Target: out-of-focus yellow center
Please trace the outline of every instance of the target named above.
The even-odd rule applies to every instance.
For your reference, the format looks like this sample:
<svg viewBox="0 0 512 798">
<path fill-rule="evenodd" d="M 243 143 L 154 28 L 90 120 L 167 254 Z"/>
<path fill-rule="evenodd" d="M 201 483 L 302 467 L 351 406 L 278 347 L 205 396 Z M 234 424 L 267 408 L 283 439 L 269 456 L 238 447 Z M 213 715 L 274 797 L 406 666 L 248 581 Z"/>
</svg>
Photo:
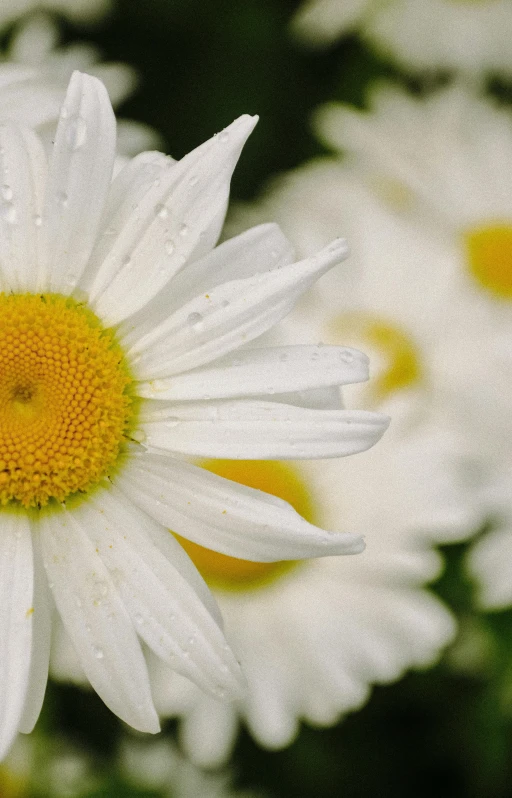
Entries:
<svg viewBox="0 0 512 798">
<path fill-rule="evenodd" d="M 209 460 L 201 463 L 202 467 L 223 477 L 247 486 L 264 491 L 287 501 L 307 520 L 314 524 L 314 515 L 313 502 L 309 492 L 299 475 L 290 464 L 273 461 L 251 461 Z M 243 590 L 256 588 L 271 582 L 297 565 L 294 561 L 263 563 L 247 561 L 215 552 L 175 535 L 210 586 L 228 590 L 239 589 Z"/>
<path fill-rule="evenodd" d="M 21 775 L 11 771 L 11 770 L 4 765 L 0 765 L 0 798 L 24 798 L 24 796 L 28 795 L 28 779 Z"/>
<path fill-rule="evenodd" d="M 512 224 L 492 224 L 467 231 L 465 235 L 465 241 L 470 272 L 480 285 L 500 298 L 512 299 Z"/>
<path fill-rule="evenodd" d="M 329 343 L 350 342 L 363 349 L 368 347 L 376 351 L 381 360 L 382 365 L 378 374 L 370 379 L 370 390 L 376 400 L 383 400 L 396 392 L 413 386 L 421 380 L 422 372 L 419 354 L 413 340 L 401 329 L 387 320 L 364 313 L 347 313 L 331 321 L 327 329 L 327 338 Z"/>
<path fill-rule="evenodd" d="M 28 507 L 43 506 L 51 499 L 62 501 L 71 494 L 85 491 L 99 481 L 116 461 L 132 415 L 132 401 L 127 391 L 131 381 L 120 350 L 111 331 L 104 330 L 96 316 L 87 308 L 71 299 L 55 294 L 0 295 L 0 500 L 3 506 L 13 502 Z"/>
</svg>

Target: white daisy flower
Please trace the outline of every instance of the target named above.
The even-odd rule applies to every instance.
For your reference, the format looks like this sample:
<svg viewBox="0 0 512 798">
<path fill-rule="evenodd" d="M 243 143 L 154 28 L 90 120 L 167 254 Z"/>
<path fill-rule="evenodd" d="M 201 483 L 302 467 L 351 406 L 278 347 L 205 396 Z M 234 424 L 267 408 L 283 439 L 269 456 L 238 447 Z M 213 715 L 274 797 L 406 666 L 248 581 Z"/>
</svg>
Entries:
<svg viewBox="0 0 512 798">
<path fill-rule="evenodd" d="M 306 522 L 287 504 L 223 480 L 183 460 L 184 456 L 242 458 L 335 457 L 367 449 L 381 436 L 389 420 L 380 414 L 315 408 L 297 393 L 367 378 L 367 358 L 347 348 L 330 348 L 318 358 L 318 347 L 250 349 L 245 346 L 278 322 L 319 276 L 346 255 L 346 243 L 338 239 L 313 257 L 295 263 L 287 240 L 275 225 L 263 225 L 213 249 L 223 223 L 232 171 L 256 119 L 245 115 L 177 163 L 159 153 L 145 153 L 132 160 L 110 184 L 115 152 L 115 120 L 105 87 L 95 78 L 75 72 L 66 96 L 48 169 L 41 141 L 31 131 L 13 126 L 0 129 L 0 340 L 0 496 L 4 518 L 0 546 L 0 750 L 3 756 L 18 730 L 29 731 L 37 719 L 45 688 L 50 645 L 51 608 L 54 601 L 89 681 L 112 711 L 138 730 L 156 732 L 159 726 L 140 640 L 171 666 L 218 696 L 236 695 L 241 687 L 238 665 L 219 628 L 217 610 L 195 568 L 166 528 L 232 556 L 268 560 L 359 552 L 363 547 L 359 535 L 324 531 Z"/>
<path fill-rule="evenodd" d="M 225 761 L 234 743 L 239 719 L 243 719 L 258 742 L 268 748 L 282 748 L 294 739 L 301 719 L 320 726 L 332 725 L 346 712 L 360 708 L 368 699 L 371 684 L 395 681 L 409 668 L 430 666 L 454 634 L 454 621 L 440 602 L 423 587 L 440 572 L 440 558 L 426 545 L 432 540 L 450 540 L 463 534 L 469 518 L 465 508 L 466 493 L 457 482 L 456 472 L 447 469 L 450 453 L 446 437 L 425 427 L 414 436 L 388 433 L 384 442 L 362 458 L 318 464 L 315 460 L 300 463 L 213 461 L 206 466 L 215 473 L 283 497 L 311 521 L 340 529 L 354 529 L 366 537 L 367 550 L 358 558 L 338 558 L 266 564 L 230 558 L 181 541 L 214 592 L 226 622 L 227 635 L 239 657 L 248 683 L 247 693 L 235 703 L 223 704 L 152 658 L 151 667 L 154 699 L 160 714 L 182 717 L 181 738 L 189 755 L 205 767 Z"/>
<path fill-rule="evenodd" d="M 121 771 L 124 778 L 139 789 L 157 791 L 163 796 L 170 798 L 263 798 L 263 794 L 245 790 L 238 790 L 232 787 L 232 774 L 229 770 L 215 771 L 202 770 L 190 760 L 185 757 L 168 739 L 146 740 L 127 738 L 123 743 L 120 754 Z"/>
<path fill-rule="evenodd" d="M 112 5 L 111 0 L 2 0 L 0 11 L 0 29 L 4 28 L 25 15 L 41 10 L 53 12 L 64 16 L 77 25 L 93 22 L 105 15 L 110 9 Z"/>
<path fill-rule="evenodd" d="M 327 46 L 343 35 L 356 30 L 367 40 L 407 70 L 415 72 L 435 69 L 459 71 L 473 75 L 493 73 L 509 76 L 512 72 L 512 56 L 509 43 L 512 36 L 512 6 L 509 0 L 473 0 L 462 2 L 455 0 L 330 0 L 306 0 L 293 21 L 293 29 L 298 36 L 316 46 Z"/>
<path fill-rule="evenodd" d="M 319 112 L 316 125 L 325 141 L 345 154 L 344 162 L 327 159 L 289 176 L 267 197 L 265 212 L 250 213 L 260 219 L 271 211 L 304 255 L 341 229 L 350 239 L 354 254 L 349 275 L 334 273 L 320 282 L 317 313 L 325 319 L 325 341 L 333 344 L 343 332 L 345 342 L 373 340 L 370 356 L 381 350 L 380 366 L 389 382 L 388 362 L 399 362 L 390 379 L 402 383 L 404 403 L 410 411 L 427 403 L 441 420 L 458 432 L 461 447 L 472 456 L 475 481 L 472 503 L 496 523 L 496 530 L 476 544 L 469 561 L 471 573 L 478 579 L 481 603 L 490 608 L 512 604 L 512 573 L 503 552 L 512 547 L 512 504 L 510 500 L 510 473 L 512 429 L 509 385 L 512 378 L 511 336 L 512 332 L 512 174 L 506 165 L 512 160 L 512 118 L 509 111 L 456 85 L 424 98 L 414 98 L 398 88 L 383 86 L 374 92 L 371 112 L 360 112 L 338 105 L 330 105 Z M 378 374 L 367 393 L 371 406 L 388 391 Z"/>
<path fill-rule="evenodd" d="M 107 88 L 114 107 L 124 101 L 136 89 L 137 77 L 133 69 L 126 64 L 116 63 L 101 63 L 99 51 L 90 44 L 76 42 L 65 47 L 59 47 L 59 31 L 57 25 L 46 14 L 35 14 L 16 28 L 0 63 L 0 124 L 11 122 L 36 129 L 50 152 L 60 111 L 71 74 L 75 70 L 86 71 L 101 79 Z M 118 124 L 118 138 L 117 151 L 122 156 L 132 156 L 144 150 L 159 146 L 161 142 L 157 134 L 149 126 L 129 120 L 121 120 Z"/>
</svg>

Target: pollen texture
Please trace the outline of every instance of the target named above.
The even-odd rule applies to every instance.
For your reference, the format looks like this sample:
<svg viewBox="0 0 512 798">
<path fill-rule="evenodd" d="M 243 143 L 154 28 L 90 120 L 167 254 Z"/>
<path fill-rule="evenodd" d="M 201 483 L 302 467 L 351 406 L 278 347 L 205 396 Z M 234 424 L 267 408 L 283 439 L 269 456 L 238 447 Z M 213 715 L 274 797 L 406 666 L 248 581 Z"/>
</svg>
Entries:
<svg viewBox="0 0 512 798">
<path fill-rule="evenodd" d="M 286 501 L 307 520 L 314 523 L 314 506 L 310 493 L 297 472 L 290 464 L 273 461 L 210 460 L 200 463 L 204 468 L 218 475 L 244 485 L 270 493 Z M 216 552 L 184 539 L 176 535 L 207 583 L 211 586 L 226 590 L 244 590 L 257 588 L 274 581 L 297 565 L 295 561 L 267 562 L 254 562 L 232 557 Z"/>
<path fill-rule="evenodd" d="M 71 494 L 86 491 L 101 479 L 115 463 L 129 426 L 133 410 L 129 391 L 130 379 L 121 350 L 115 341 L 112 331 L 104 330 L 96 316 L 87 308 L 73 300 L 56 294 L 0 295 L 0 501 L 4 506 L 12 502 L 29 508 L 46 505 L 51 498 L 61 502 Z"/>
<path fill-rule="evenodd" d="M 470 231 L 466 234 L 466 241 L 470 270 L 473 276 L 483 287 L 497 296 L 508 300 L 512 299 L 512 224 L 495 224 L 481 227 Z"/>
</svg>

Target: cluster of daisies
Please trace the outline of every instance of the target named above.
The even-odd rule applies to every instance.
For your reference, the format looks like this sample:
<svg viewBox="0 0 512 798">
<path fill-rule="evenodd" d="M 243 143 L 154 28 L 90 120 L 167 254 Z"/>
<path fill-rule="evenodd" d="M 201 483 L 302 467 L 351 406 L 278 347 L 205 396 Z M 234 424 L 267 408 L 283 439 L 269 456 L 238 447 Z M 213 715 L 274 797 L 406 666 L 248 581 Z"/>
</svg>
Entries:
<svg viewBox="0 0 512 798">
<path fill-rule="evenodd" d="M 292 23 L 291 34 L 319 47 L 355 31 L 428 85 L 436 71 L 451 78 L 442 88 L 413 95 L 399 85 L 376 85 L 363 112 L 333 102 L 315 112 L 315 132 L 333 153 L 280 178 L 256 204 L 236 207 L 225 225 L 231 175 L 257 119 L 244 115 L 177 162 L 160 152 L 158 133 L 128 119 L 117 123 L 111 107 L 131 93 L 137 78 L 126 65 L 100 63 L 99 53 L 81 43 L 59 48 L 58 29 L 45 9 L 88 22 L 110 10 L 105 0 L 7 0 L 0 10 L 1 27 L 21 17 L 0 64 L 0 752 L 0 786 L 7 796 L 32 777 L 42 741 L 17 735 L 34 729 L 49 677 L 91 686 L 116 715 L 137 731 L 158 733 L 161 718 L 179 717 L 180 744 L 194 764 L 163 741 L 126 740 L 118 766 L 153 789 L 181 790 L 182 796 L 233 796 L 226 774 L 208 777 L 195 767 L 226 764 L 242 721 L 259 744 L 275 750 L 292 742 L 302 720 L 325 727 L 366 703 L 372 685 L 398 679 L 407 669 L 431 665 L 456 634 L 455 619 L 428 587 L 444 567 L 436 545 L 470 538 L 491 518 L 492 530 L 473 544 L 467 562 L 485 608 L 512 605 L 512 507 L 509 485 L 512 263 L 512 180 L 504 167 L 512 154 L 512 115 L 477 89 L 489 74 L 511 75 L 512 7 L 504 0 L 393 0 L 314 0 L 305 4 Z M 54 767 L 68 779 L 88 780 L 90 767 L 81 756 L 58 745 Z"/>
</svg>

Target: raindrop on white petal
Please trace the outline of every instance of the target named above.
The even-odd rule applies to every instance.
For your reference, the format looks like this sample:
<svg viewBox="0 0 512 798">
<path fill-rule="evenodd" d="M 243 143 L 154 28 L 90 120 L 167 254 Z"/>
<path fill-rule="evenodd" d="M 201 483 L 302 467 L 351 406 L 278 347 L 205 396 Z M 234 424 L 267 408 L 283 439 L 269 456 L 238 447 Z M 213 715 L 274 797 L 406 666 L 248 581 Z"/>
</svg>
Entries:
<svg viewBox="0 0 512 798">
<path fill-rule="evenodd" d="M 288 353 L 284 352 L 279 355 L 279 359 L 281 362 L 285 362 L 287 361 L 289 356 Z"/>
<path fill-rule="evenodd" d="M 136 613 L 134 617 L 136 623 L 140 625 L 141 625 L 144 623 L 144 619 L 141 613 Z"/>
<path fill-rule="evenodd" d="M 35 223 L 36 227 L 40 227 L 42 224 L 42 219 L 41 215 L 37 214 L 34 217 L 34 225 Z"/>
<path fill-rule="evenodd" d="M 67 207 L 68 203 L 68 196 L 66 192 L 60 191 L 56 193 L 57 202 L 63 207 Z"/>
<path fill-rule="evenodd" d="M 188 315 L 187 322 L 195 331 L 199 331 L 202 327 L 204 319 L 202 315 L 197 312 L 193 312 Z"/>
<path fill-rule="evenodd" d="M 100 648 L 96 646 L 92 646 L 91 648 L 93 655 L 96 659 L 100 660 L 104 658 L 104 651 Z"/>
<path fill-rule="evenodd" d="M 122 266 L 126 268 L 126 267 L 130 266 L 131 262 L 131 258 L 128 254 L 127 256 L 125 256 L 122 262 Z"/>
<path fill-rule="evenodd" d="M 229 307 L 230 304 L 228 300 L 223 300 L 221 303 L 221 307 L 225 309 Z"/>
<path fill-rule="evenodd" d="M 1 216 L 7 223 L 12 225 L 16 224 L 17 220 L 17 215 L 15 207 L 10 203 L 5 203 L 1 209 Z"/>
<path fill-rule="evenodd" d="M 219 137 L 219 141 L 223 143 L 227 143 L 229 141 L 230 135 L 228 131 L 224 131 L 220 133 Z"/>
<path fill-rule="evenodd" d="M 313 351 L 311 355 L 311 359 L 312 361 L 316 361 L 319 359 L 320 355 L 321 354 L 317 351 Z"/>
<path fill-rule="evenodd" d="M 82 606 L 82 598 L 81 600 L 80 596 L 75 596 L 75 603 L 78 608 L 81 608 Z"/>
<path fill-rule="evenodd" d="M 85 143 L 87 139 L 87 123 L 81 116 L 77 116 L 70 121 L 66 131 L 66 137 L 71 149 L 75 151 L 81 148 Z"/>
<path fill-rule="evenodd" d="M 189 180 L 189 185 L 192 186 L 196 185 L 199 179 L 197 175 L 192 175 Z"/>
<path fill-rule="evenodd" d="M 349 363 L 353 362 L 354 358 L 354 353 L 349 350 L 343 350 L 340 354 L 340 359 L 345 362 Z"/>
<path fill-rule="evenodd" d="M 189 230 L 188 225 L 184 223 L 180 226 L 179 230 L 179 234 L 182 236 L 186 236 L 188 234 Z"/>
<path fill-rule="evenodd" d="M 169 239 L 165 241 L 165 250 L 167 254 L 168 255 L 172 255 L 175 249 L 175 243 L 173 239 Z"/>
<path fill-rule="evenodd" d="M 165 423 L 165 427 L 171 429 L 179 425 L 181 421 L 179 417 L 169 417 Z"/>
<path fill-rule="evenodd" d="M 12 200 L 13 196 L 13 192 L 12 188 L 8 185 L 4 184 L 1 189 L 1 194 L 4 200 L 8 201 Z"/>
<path fill-rule="evenodd" d="M 161 204 L 157 204 L 155 207 L 155 213 L 160 219 L 164 219 L 168 218 L 169 213 L 168 209 L 165 205 Z"/>
<path fill-rule="evenodd" d="M 60 112 L 60 116 L 63 120 L 64 119 L 68 118 L 69 114 L 69 112 L 66 106 L 62 106 Z"/>
</svg>

